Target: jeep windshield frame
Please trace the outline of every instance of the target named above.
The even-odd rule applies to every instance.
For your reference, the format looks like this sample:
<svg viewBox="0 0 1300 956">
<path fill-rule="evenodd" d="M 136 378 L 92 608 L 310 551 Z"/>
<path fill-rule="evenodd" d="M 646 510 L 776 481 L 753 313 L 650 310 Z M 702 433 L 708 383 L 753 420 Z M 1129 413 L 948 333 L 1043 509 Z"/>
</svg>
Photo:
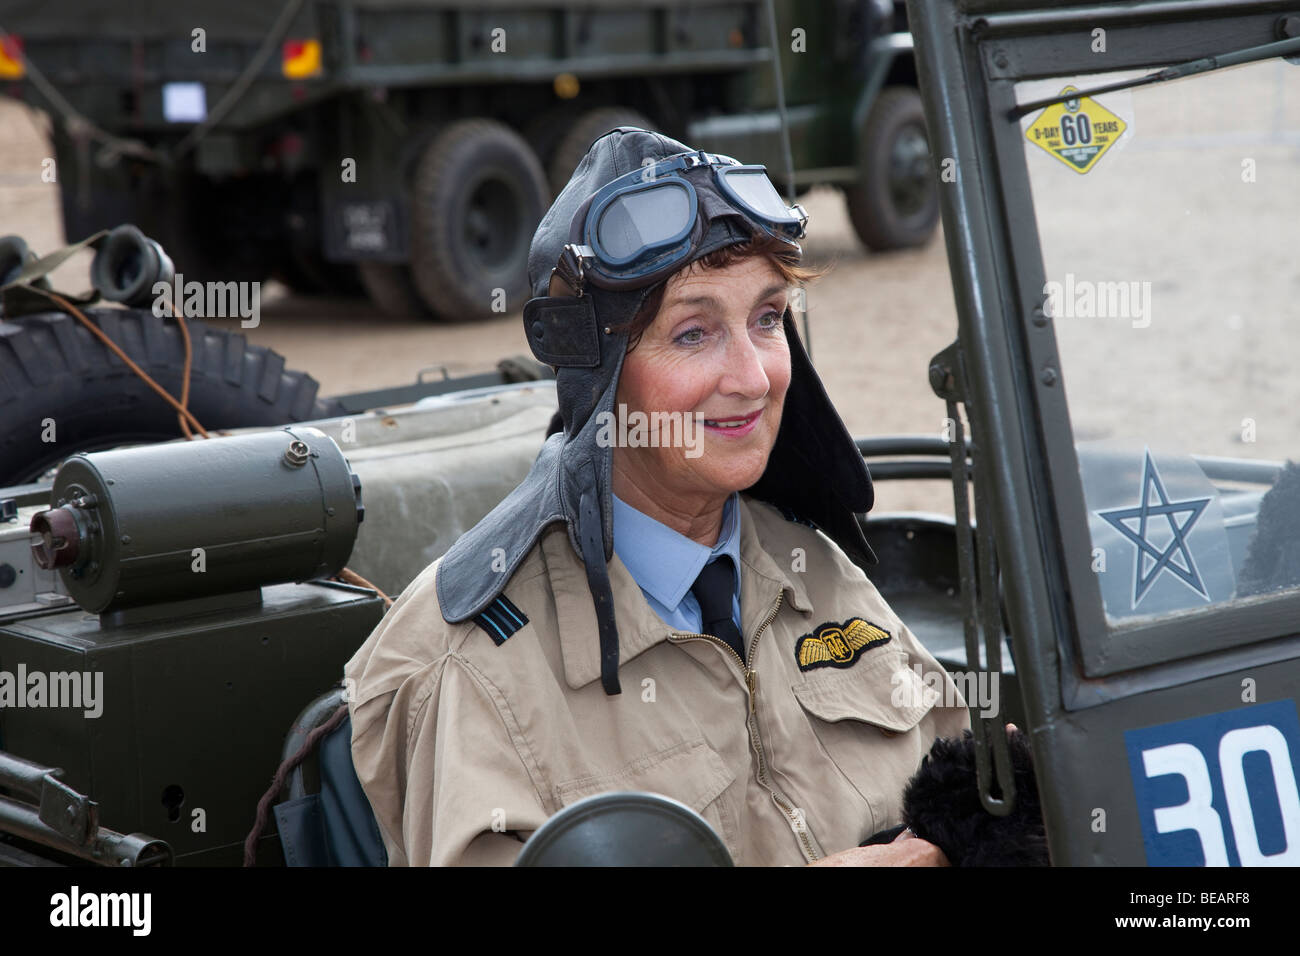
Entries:
<svg viewBox="0 0 1300 956">
<path fill-rule="evenodd" d="M 1106 619 L 1098 577 L 1091 565 L 1089 523 L 1055 332 L 1045 306 L 1046 274 L 1017 104 L 1018 82 L 1166 67 L 1264 45 L 1277 39 L 1281 16 L 1297 8 L 1272 0 L 1081 5 L 1028 0 L 909 0 L 909 10 L 935 157 L 955 157 L 957 176 L 941 188 L 941 209 L 958 317 L 962 387 L 972 433 L 978 521 L 993 523 L 1016 665 L 1030 711 L 1076 710 L 1249 667 L 1300 657 L 1300 590 L 1290 590 L 1118 626 Z M 1090 38 L 1100 26 L 1110 41 L 1103 64 L 1090 53 Z"/>
<path fill-rule="evenodd" d="M 1262 60 L 1300 53 L 1300 38 L 1291 38 L 1259 46 L 1186 62 L 1135 78 L 1017 104 L 1010 114 L 1012 118 L 1018 118 L 1041 108 L 1079 98 L 1094 97 L 1100 94 L 1132 89 L 1147 85 L 1172 81 Z"/>
</svg>

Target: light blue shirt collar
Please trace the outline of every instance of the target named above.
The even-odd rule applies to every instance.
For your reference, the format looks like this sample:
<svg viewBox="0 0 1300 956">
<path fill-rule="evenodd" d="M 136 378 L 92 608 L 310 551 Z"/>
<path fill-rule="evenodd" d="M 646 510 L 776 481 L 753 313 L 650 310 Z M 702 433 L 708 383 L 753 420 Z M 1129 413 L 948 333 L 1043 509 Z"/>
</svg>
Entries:
<svg viewBox="0 0 1300 956">
<path fill-rule="evenodd" d="M 717 544 L 712 548 L 701 545 L 632 507 L 613 494 L 614 550 L 642 591 L 653 610 L 671 626 L 698 633 L 701 626 L 699 607 L 689 590 L 705 565 L 718 556 L 726 554 L 732 559 L 735 577 L 733 588 L 734 617 L 739 618 L 740 558 L 740 513 L 737 493 L 731 493 L 724 506 L 721 530 Z"/>
</svg>

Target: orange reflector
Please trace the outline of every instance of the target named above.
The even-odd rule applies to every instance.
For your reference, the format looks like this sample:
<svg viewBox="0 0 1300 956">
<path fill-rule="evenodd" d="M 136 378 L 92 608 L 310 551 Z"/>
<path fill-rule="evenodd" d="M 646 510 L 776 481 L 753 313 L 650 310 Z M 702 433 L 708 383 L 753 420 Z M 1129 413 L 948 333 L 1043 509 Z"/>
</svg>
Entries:
<svg viewBox="0 0 1300 956">
<path fill-rule="evenodd" d="M 321 72 L 322 51 L 318 39 L 284 41 L 282 52 L 282 72 L 285 77 L 292 79 L 301 79 L 315 76 Z"/>
<path fill-rule="evenodd" d="M 0 35 L 0 78 L 14 79 L 23 77 L 25 73 L 22 55 L 22 43 L 20 37 L 12 35 Z"/>
<path fill-rule="evenodd" d="M 563 99 L 571 99 L 577 96 L 580 89 L 580 83 L 577 77 L 571 73 L 560 73 L 553 78 L 553 88 L 557 97 Z"/>
</svg>

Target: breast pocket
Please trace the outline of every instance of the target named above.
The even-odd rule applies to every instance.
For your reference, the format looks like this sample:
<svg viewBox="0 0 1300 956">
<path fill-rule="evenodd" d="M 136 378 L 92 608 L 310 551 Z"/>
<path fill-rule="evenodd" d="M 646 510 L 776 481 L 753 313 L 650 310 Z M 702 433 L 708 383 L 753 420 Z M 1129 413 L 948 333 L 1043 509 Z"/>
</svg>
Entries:
<svg viewBox="0 0 1300 956">
<path fill-rule="evenodd" d="M 643 755 L 613 772 L 589 775 L 557 784 L 556 792 L 557 801 L 566 806 L 593 794 L 615 791 L 631 791 L 655 793 L 677 800 L 699 813 L 719 835 L 735 859 L 738 851 L 739 837 L 736 811 L 723 796 L 735 779 L 735 775 L 703 738 L 695 738 L 665 749 Z"/>
<path fill-rule="evenodd" d="M 906 653 L 884 650 L 846 670 L 826 669 L 791 687 L 828 757 L 858 791 L 872 811 L 875 832 L 901 822 L 901 792 L 932 744 L 917 728 L 935 702 L 920 678 L 909 666 Z"/>
</svg>

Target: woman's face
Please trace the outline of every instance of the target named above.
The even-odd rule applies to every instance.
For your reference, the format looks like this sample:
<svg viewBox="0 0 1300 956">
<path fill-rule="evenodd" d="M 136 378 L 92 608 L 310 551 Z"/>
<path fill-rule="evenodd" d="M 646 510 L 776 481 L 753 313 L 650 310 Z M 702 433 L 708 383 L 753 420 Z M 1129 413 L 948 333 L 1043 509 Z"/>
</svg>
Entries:
<svg viewBox="0 0 1300 956">
<path fill-rule="evenodd" d="M 691 433 L 694 447 L 629 447 L 633 442 L 614 447 L 616 474 L 671 512 L 716 505 L 718 498 L 750 486 L 761 477 L 776 439 L 791 375 L 790 353 L 781 320 L 787 303 L 787 286 L 780 273 L 764 256 L 753 256 L 719 269 L 689 267 L 669 278 L 658 314 L 624 361 L 616 399 L 630 413 L 679 412 L 679 421 L 698 412 L 704 422 Z"/>
</svg>

